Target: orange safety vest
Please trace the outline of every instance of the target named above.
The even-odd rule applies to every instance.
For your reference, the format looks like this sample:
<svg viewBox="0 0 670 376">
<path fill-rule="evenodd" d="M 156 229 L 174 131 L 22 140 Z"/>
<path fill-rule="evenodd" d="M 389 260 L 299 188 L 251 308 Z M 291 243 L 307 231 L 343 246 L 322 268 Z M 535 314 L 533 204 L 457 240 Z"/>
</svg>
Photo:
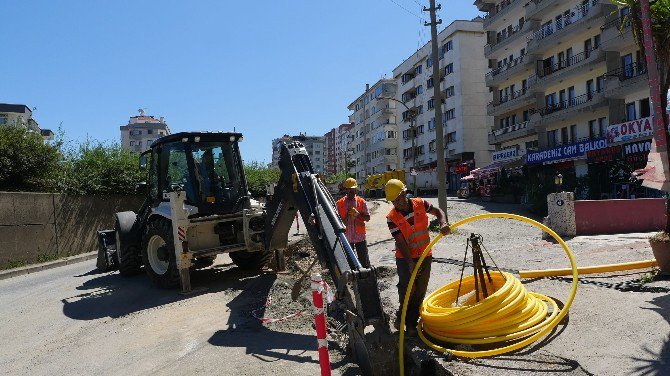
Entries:
<svg viewBox="0 0 670 376">
<path fill-rule="evenodd" d="M 346 200 L 346 196 L 337 201 L 337 207 L 340 217 L 344 220 L 347 216 L 345 198 Z M 366 234 L 365 222 L 359 218 L 355 218 L 354 222 L 355 224 L 355 231 L 360 234 Z M 355 196 L 356 200 L 356 207 L 360 214 L 363 212 L 364 199 L 358 196 Z"/>
<path fill-rule="evenodd" d="M 414 217 L 414 225 L 411 226 L 402 213 L 393 208 L 387 216 L 399 229 L 410 249 L 410 256 L 413 258 L 419 258 L 423 252 L 425 248 L 430 242 L 430 236 L 428 230 L 428 219 L 425 208 L 423 199 L 419 198 L 412 198 L 411 201 L 413 207 Z M 396 258 L 405 258 L 400 250 L 396 248 Z M 432 250 L 428 250 L 427 256 L 432 255 Z"/>
</svg>

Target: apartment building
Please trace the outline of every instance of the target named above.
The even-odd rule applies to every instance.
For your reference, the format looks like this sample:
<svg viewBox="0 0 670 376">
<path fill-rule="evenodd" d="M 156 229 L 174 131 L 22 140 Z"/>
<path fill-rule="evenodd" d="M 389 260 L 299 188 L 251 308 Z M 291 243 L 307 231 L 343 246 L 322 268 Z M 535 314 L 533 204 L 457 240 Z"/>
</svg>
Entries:
<svg viewBox="0 0 670 376">
<path fill-rule="evenodd" d="M 300 141 L 305 147 L 309 155 L 314 172 L 320 174 L 324 174 L 325 170 L 326 155 L 325 138 L 324 136 L 307 136 L 305 132 L 298 135 L 292 136 L 286 134 L 279 138 L 274 139 L 272 142 L 272 161 L 271 166 L 278 167 L 278 165 L 280 154 L 280 150 L 279 146 L 280 142 L 285 142 Z"/>
<path fill-rule="evenodd" d="M 335 139 L 336 174 L 341 172 L 350 173 L 349 168 L 351 167 L 353 172 L 352 164 L 353 150 L 352 146 L 353 144 L 353 138 L 352 131 L 354 128 L 354 123 L 345 123 L 336 128 Z"/>
<path fill-rule="evenodd" d="M 582 195 L 590 198 L 639 196 L 645 192 L 633 192 L 629 180 L 630 172 L 646 164 L 645 143 L 651 138 L 651 130 L 645 128 L 645 121 L 651 116 L 648 86 L 645 63 L 633 39 L 630 26 L 623 23 L 627 8 L 619 9 L 608 0 L 532 0 L 528 2 L 519 0 L 477 0 L 474 5 L 489 14 L 483 19 L 488 41 L 484 51 L 490 70 L 485 77 L 486 84 L 494 94 L 492 102 L 487 105 L 487 114 L 494 117 L 493 128 L 489 134 L 489 143 L 495 147 L 500 167 L 507 163 L 525 164 L 530 170 L 546 176 L 559 173 L 572 179 L 588 177 L 590 190 Z M 643 142 L 642 147 L 630 147 L 631 142 Z"/>
<path fill-rule="evenodd" d="M 53 132 L 49 129 L 40 129 L 39 125 L 33 117 L 33 111 L 27 106 L 23 104 L 12 104 L 0 103 L 0 126 L 8 125 L 17 126 L 22 126 L 32 131 L 40 134 L 44 140 L 52 140 L 54 136 Z"/>
<path fill-rule="evenodd" d="M 125 149 L 140 153 L 146 151 L 156 139 L 170 134 L 170 130 L 163 117 L 157 119 L 152 116 L 145 115 L 144 110 L 140 109 L 139 115 L 130 117 L 127 125 L 120 126 L 121 138 L 121 146 Z"/>
<path fill-rule="evenodd" d="M 398 87 L 396 99 L 400 103 L 397 107 L 399 125 L 402 168 L 409 172 L 410 168 L 414 167 L 418 170 L 435 170 L 437 166 L 435 107 L 433 95 L 434 85 L 438 85 L 442 93 L 442 125 L 444 132 L 444 154 L 450 192 L 455 190 L 461 177 L 468 174 L 471 169 L 489 163 L 491 159 L 487 135 L 490 128 L 489 119 L 486 113 L 486 104 L 491 96 L 484 82 L 487 65 L 482 52 L 486 43 L 486 35 L 481 17 L 470 21 L 456 20 L 438 34 L 440 82 L 435 83 L 432 76 L 434 63 L 431 54 L 432 48 L 430 42 L 424 45 L 392 71 Z"/>
<path fill-rule="evenodd" d="M 327 175 L 334 175 L 342 172 L 346 172 L 346 161 L 348 156 L 346 155 L 350 140 L 349 135 L 349 130 L 353 128 L 355 124 L 348 123 L 344 123 L 335 128 L 332 129 L 324 135 L 325 139 L 325 162 L 324 167 Z"/>
<path fill-rule="evenodd" d="M 360 185 L 364 185 L 367 176 L 399 168 L 400 164 L 398 153 L 399 144 L 398 135 L 398 126 L 396 122 L 396 101 L 395 101 L 397 85 L 395 80 L 383 78 L 372 85 L 367 85 L 364 93 L 351 103 L 348 108 L 352 113 L 349 117 L 349 121 L 355 125 L 349 132 L 352 137 L 349 143 L 352 149 L 351 160 L 356 163 L 351 170 Z"/>
</svg>

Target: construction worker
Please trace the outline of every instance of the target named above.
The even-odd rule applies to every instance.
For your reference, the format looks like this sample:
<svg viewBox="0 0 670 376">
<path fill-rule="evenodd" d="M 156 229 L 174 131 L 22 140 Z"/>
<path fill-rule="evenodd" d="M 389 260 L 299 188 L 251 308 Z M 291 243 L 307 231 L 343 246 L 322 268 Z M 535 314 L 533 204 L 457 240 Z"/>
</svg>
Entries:
<svg viewBox="0 0 670 376">
<path fill-rule="evenodd" d="M 355 251 L 362 266 L 369 268 L 370 264 L 367 247 L 365 222 L 369 221 L 370 217 L 366 202 L 363 198 L 357 195 L 358 184 L 354 178 L 348 178 L 343 183 L 343 188 L 345 189 L 346 195 L 337 201 L 337 210 L 346 227 L 345 237 Z"/>
<path fill-rule="evenodd" d="M 433 215 L 440 221 L 440 232 L 446 235 L 451 231 L 443 211 L 424 200 L 418 197 L 408 198 L 405 184 L 398 179 L 390 179 L 385 186 L 386 199 L 394 204 L 387 216 L 387 223 L 390 231 L 395 240 L 395 251 L 397 271 L 399 279 L 397 286 L 400 304 L 403 304 L 408 284 L 416 263 L 430 242 L 430 238 L 428 230 L 429 222 L 427 212 Z M 432 260 L 432 250 L 429 250 L 417 274 L 410 297 L 406 313 L 406 333 L 410 336 L 415 336 L 417 332 L 416 327 L 418 322 L 420 305 L 425 296 L 429 279 Z M 398 325 L 400 321 L 400 309 L 396 319 Z"/>
</svg>

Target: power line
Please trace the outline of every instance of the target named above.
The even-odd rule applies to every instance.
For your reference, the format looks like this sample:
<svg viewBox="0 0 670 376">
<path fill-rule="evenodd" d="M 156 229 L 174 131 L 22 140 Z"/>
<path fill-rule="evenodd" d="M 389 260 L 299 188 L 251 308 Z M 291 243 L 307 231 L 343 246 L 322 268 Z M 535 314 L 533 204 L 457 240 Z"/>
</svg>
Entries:
<svg viewBox="0 0 670 376">
<path fill-rule="evenodd" d="M 409 10 L 405 7 L 397 2 L 393 0 L 388 0 L 390 1 L 411 15 L 418 18 L 423 21 L 425 21 L 425 19 L 424 18 Z"/>
</svg>

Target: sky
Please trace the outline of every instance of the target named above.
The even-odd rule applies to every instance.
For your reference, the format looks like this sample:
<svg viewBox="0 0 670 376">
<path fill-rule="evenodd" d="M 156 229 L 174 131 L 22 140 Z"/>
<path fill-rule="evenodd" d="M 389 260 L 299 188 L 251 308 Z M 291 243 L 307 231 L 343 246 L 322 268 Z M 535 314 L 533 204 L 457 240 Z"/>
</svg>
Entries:
<svg viewBox="0 0 670 376">
<path fill-rule="evenodd" d="M 348 120 L 348 105 L 363 93 L 366 83 L 373 84 L 385 75 L 390 78 L 393 69 L 430 39 L 430 31 L 419 17 L 430 18 L 421 9 L 429 0 L 245 1 L 209 0 L 180 1 L 75 0 L 1 0 L 0 45 L 3 51 L 0 61 L 0 103 L 24 104 L 35 109 L 33 116 L 42 128 L 57 130 L 60 126 L 67 140 L 79 142 L 87 139 L 120 143 L 120 127 L 141 108 L 149 115 L 164 116 L 172 132 L 187 131 L 239 131 L 245 136 L 241 148 L 245 161 L 271 162 L 271 140 L 286 134 L 322 135 Z M 470 0 L 442 0 L 440 30 L 457 18 L 468 20 L 481 14 Z"/>
</svg>

